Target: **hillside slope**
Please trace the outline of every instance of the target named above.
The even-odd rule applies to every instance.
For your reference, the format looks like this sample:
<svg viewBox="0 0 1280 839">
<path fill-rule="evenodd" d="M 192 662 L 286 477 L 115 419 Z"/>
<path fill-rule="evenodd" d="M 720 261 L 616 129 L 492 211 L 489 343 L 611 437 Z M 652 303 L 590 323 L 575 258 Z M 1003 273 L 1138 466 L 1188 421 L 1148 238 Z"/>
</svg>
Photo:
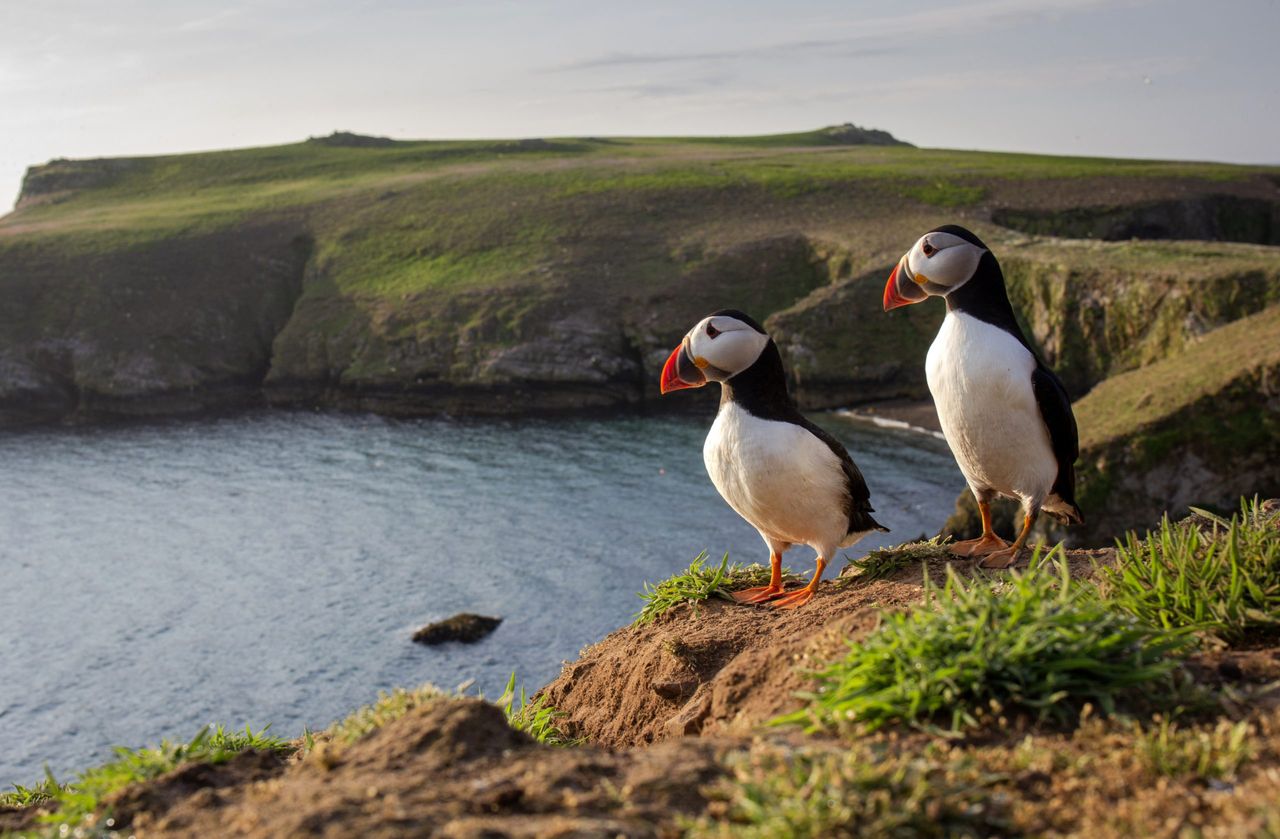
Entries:
<svg viewBox="0 0 1280 839">
<path fill-rule="evenodd" d="M 1078 393 L 1110 373 L 1161 357 L 1209 326 L 1225 323 L 1276 297 L 1280 279 L 1272 248 L 1246 244 L 1068 245 L 1026 237 L 996 222 L 1044 233 L 1061 217 L 1073 233 L 1091 218 L 1102 235 L 1230 237 L 1270 246 L 1280 240 L 1280 171 L 1255 167 L 1067 158 L 835 144 L 828 132 L 755 138 L 461 142 L 370 142 L 346 134 L 293 146 L 157 158 L 54 162 L 30 171 L 18 210 L 0 220 L 0 416 L 11 422 L 124 413 L 169 413 L 237 400 L 417 413 L 561 410 L 632 405 L 654 397 L 659 363 L 690 322 L 726 304 L 770 318 L 809 407 L 924 394 L 920 360 L 939 312 L 920 307 L 888 317 L 878 314 L 880 277 L 918 233 L 943 221 L 963 221 L 998 245 L 1032 329 Z M 1126 316 L 1153 306 L 1161 313 L 1152 324 Z"/>
</svg>

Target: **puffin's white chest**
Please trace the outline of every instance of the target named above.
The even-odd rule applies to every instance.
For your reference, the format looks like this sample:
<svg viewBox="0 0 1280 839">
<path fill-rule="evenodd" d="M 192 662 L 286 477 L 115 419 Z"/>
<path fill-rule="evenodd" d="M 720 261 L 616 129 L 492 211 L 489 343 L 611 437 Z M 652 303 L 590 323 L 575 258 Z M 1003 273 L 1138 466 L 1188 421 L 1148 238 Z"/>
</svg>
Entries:
<svg viewBox="0 0 1280 839">
<path fill-rule="evenodd" d="M 791 423 L 758 418 L 732 402 L 722 407 L 704 443 L 704 461 L 711 480 L 727 503 L 766 537 L 795 544 L 808 544 L 827 557 L 844 539 L 849 524 L 845 501 L 847 490 L 840 459 L 826 444 L 802 427 Z"/>
<path fill-rule="evenodd" d="M 971 486 L 992 489 L 1015 497 L 1044 499 L 1058 471 L 1047 430 L 1034 396 L 1032 377 L 1036 364 L 1034 357 L 1015 337 L 995 326 L 963 313 L 949 312 L 926 358 L 927 381 L 934 399 L 942 429 L 959 466 Z"/>
</svg>

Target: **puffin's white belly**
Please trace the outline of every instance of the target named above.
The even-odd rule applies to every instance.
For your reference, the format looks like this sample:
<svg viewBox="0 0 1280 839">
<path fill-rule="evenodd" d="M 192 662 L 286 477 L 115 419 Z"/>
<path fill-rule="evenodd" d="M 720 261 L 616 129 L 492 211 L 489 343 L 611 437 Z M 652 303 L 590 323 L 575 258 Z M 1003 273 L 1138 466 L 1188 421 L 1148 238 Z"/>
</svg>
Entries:
<svg viewBox="0 0 1280 839">
<path fill-rule="evenodd" d="M 721 408 L 704 443 L 704 461 L 712 482 L 729 505 L 769 540 L 809 545 L 829 560 L 836 547 L 846 546 L 857 539 L 845 539 L 849 521 L 844 502 L 847 490 L 840 460 L 828 446 L 801 426 L 786 422 L 760 419 L 731 402 Z"/>
<path fill-rule="evenodd" d="M 1058 470 L 1049 435 L 1033 393 L 1032 377 L 1036 364 L 1034 357 L 1015 337 L 995 326 L 963 313 L 948 312 L 926 359 L 927 382 L 934 399 L 943 433 L 965 478 L 973 489 L 989 489 L 1027 501 L 1042 502 L 1050 491 Z"/>
</svg>

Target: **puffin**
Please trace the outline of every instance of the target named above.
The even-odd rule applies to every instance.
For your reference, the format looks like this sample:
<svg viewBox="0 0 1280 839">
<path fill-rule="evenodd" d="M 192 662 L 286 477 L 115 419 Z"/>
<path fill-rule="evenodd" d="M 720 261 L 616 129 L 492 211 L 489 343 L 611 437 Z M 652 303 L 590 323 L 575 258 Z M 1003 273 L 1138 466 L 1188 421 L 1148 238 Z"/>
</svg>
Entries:
<svg viewBox="0 0 1280 839">
<path fill-rule="evenodd" d="M 736 601 L 792 610 L 809 602 L 837 548 L 848 548 L 873 531 L 888 531 L 873 518 L 866 481 L 843 445 L 800 413 L 787 388 L 782 358 L 775 342 L 755 320 L 738 310 L 724 309 L 703 318 L 686 334 L 664 364 L 659 387 L 662 394 L 718 382 L 721 386 L 721 402 L 703 448 L 704 463 L 712 482 L 727 504 L 757 530 L 770 551 L 770 584 L 732 593 Z M 806 587 L 787 593 L 782 582 L 781 555 L 793 545 L 806 545 L 816 550 L 816 571 Z"/>
<path fill-rule="evenodd" d="M 893 268 L 884 290 L 883 305 L 885 312 L 937 296 L 946 300 L 946 316 L 927 354 L 926 376 L 945 438 L 978 505 L 982 524 L 982 536 L 952 545 L 953 555 L 981 558 L 981 567 L 1006 568 L 1016 562 L 1041 511 L 1068 525 L 1084 523 L 1075 499 L 1074 464 L 1079 454 L 1078 431 L 1066 388 L 1036 353 L 1017 324 L 1000 266 L 992 253 L 972 231 L 950 223 L 924 234 Z M 1011 546 L 991 531 L 990 502 L 998 495 L 1021 501 L 1023 526 Z"/>
</svg>

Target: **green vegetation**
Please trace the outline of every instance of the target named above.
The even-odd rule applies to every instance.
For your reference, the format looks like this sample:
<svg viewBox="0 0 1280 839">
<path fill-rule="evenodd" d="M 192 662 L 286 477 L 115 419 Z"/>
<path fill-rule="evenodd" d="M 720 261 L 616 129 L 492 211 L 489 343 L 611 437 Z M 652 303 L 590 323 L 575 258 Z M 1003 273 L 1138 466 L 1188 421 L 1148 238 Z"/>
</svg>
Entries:
<svg viewBox="0 0 1280 839">
<path fill-rule="evenodd" d="M 0 793 L 0 807 L 14 807 L 19 808 L 37 805 L 55 798 L 65 788 L 50 776 L 32 786 L 28 787 L 18 784 L 13 784 L 13 791 Z"/>
<path fill-rule="evenodd" d="M 984 718 L 1007 713 L 1028 713 L 1040 720 L 1070 721 L 1085 702 L 1093 702 L 1110 714 L 1135 689 L 1168 679 L 1177 665 L 1176 659 L 1193 641 L 1185 635 L 1160 631 L 1108 607 L 1090 586 L 1072 581 L 1065 561 L 1056 549 L 1047 558 L 1034 557 L 1028 571 L 994 583 L 981 580 L 964 583 L 951 568 L 941 591 L 925 577 L 926 607 L 886 616 L 878 631 L 852 645 L 849 654 L 814 674 L 819 688 L 808 695 L 808 708 L 778 720 L 816 728 L 857 726 L 872 731 L 892 722 L 932 728 L 937 722 L 954 732 L 979 725 Z"/>
<path fill-rule="evenodd" d="M 1241 509 L 1228 520 L 1213 517 L 1210 527 L 1202 530 L 1192 519 L 1174 524 L 1165 516 L 1158 531 L 1140 540 L 1132 533 L 1119 545 L 1116 567 L 1101 569 L 1112 605 L 1150 624 L 1168 629 L 1196 629 L 1234 645 L 1247 641 L 1258 630 L 1275 631 L 1280 625 L 1280 530 L 1275 515 L 1262 510 L 1259 499 L 1242 502 Z"/>
<path fill-rule="evenodd" d="M 980 185 L 957 184 L 946 180 L 939 180 L 932 183 L 905 187 L 902 193 L 921 202 L 934 206 L 948 208 L 962 207 L 978 203 L 986 195 L 986 189 Z"/>
<path fill-rule="evenodd" d="M 1251 758 L 1254 750 L 1248 739 L 1254 734 L 1253 727 L 1247 720 L 1234 723 L 1222 719 L 1213 727 L 1182 727 L 1162 717 L 1150 728 L 1135 727 L 1136 746 L 1141 763 L 1151 774 L 1172 777 L 1192 776 L 1207 780 L 1232 780 L 1241 766 Z"/>
<path fill-rule="evenodd" d="M 731 592 L 744 588 L 766 585 L 770 578 L 770 569 L 757 564 L 742 566 L 738 564 L 729 565 L 727 552 L 718 566 L 704 565 L 708 553 L 704 551 L 695 558 L 686 570 L 654 585 L 646 583 L 640 596 L 646 603 L 635 619 L 634 624 L 648 624 L 676 606 L 686 603 L 696 605 L 714 596 L 729 600 Z M 784 580 L 798 578 L 790 569 L 783 569 Z"/>
<path fill-rule="evenodd" d="M 688 826 L 688 835 L 697 839 L 715 837 L 759 839 L 786 837 L 821 839 L 843 837 L 942 837 L 999 835 L 1008 825 L 1000 804 L 993 799 L 989 787 L 1001 778 L 984 772 L 973 761 L 961 759 L 946 762 L 865 747 L 840 752 L 814 751 L 755 750 L 735 755 L 729 760 L 730 778 L 710 792 L 725 801 L 727 811 L 720 820 L 705 816 Z"/>
<path fill-rule="evenodd" d="M 1275 485 L 1280 478 L 1280 414 L 1267 408 L 1264 395 L 1280 372 L 1280 306 L 1273 306 L 1212 331 L 1180 352 L 1136 370 L 1108 378 L 1072 406 L 1081 432 L 1081 457 L 1077 499 L 1088 512 L 1088 525 L 1080 531 L 1085 539 L 1117 536 L 1132 528 L 1134 521 L 1157 521 L 1168 507 L 1170 494 L 1181 489 L 1180 471 L 1211 469 L 1214 497 L 1228 498 Z"/>
<path fill-rule="evenodd" d="M 1213 331 L 1184 351 L 1135 371 L 1105 380 L 1076 404 L 1076 415 L 1081 431 L 1081 445 L 1083 450 L 1183 414 L 1200 400 L 1231 397 L 1242 387 L 1250 388 L 1250 395 L 1257 394 L 1254 378 L 1269 367 L 1280 364 L 1280 305 L 1272 307 Z M 1275 420 L 1259 417 L 1262 422 L 1237 429 L 1251 441 L 1265 444 L 1280 431 Z M 1206 445 L 1230 436 L 1226 429 L 1214 428 L 1212 434 L 1202 433 L 1210 429 L 1179 423 L 1183 428 L 1177 439 L 1198 436 Z M 1153 438 L 1150 444 L 1157 447 L 1143 452 L 1156 459 L 1168 452 L 1168 446 Z"/>
<path fill-rule="evenodd" d="M 401 718 L 414 708 L 448 698 L 452 696 L 429 683 L 412 690 L 397 687 L 391 691 L 380 691 L 375 702 L 357 709 L 343 719 L 332 724 L 325 732 L 329 740 L 341 745 L 349 745 L 390 723 Z"/>
<path fill-rule="evenodd" d="M 495 703 L 504 711 L 509 726 L 528 735 L 541 744 L 564 747 L 580 745 L 584 740 L 568 737 L 558 728 L 555 721 L 563 715 L 547 703 L 545 697 L 537 696 L 531 699 L 527 694 L 523 685 L 519 688 L 519 702 L 517 706 L 516 677 L 513 671 L 502 695 Z"/>
<path fill-rule="evenodd" d="M 936 536 L 928 540 L 903 543 L 892 547 L 873 550 L 863 557 L 846 561 L 846 568 L 854 568 L 857 573 L 850 576 L 842 574 L 842 582 L 847 583 L 854 581 L 869 582 L 890 577 L 903 568 L 913 564 L 926 563 L 931 560 L 952 558 L 949 545 L 950 537 Z"/>
<path fill-rule="evenodd" d="M 267 734 L 267 728 L 255 733 L 248 726 L 242 731 L 227 731 L 221 726 L 203 728 L 187 743 L 173 743 L 164 739 L 157 747 L 133 749 L 118 746 L 115 760 L 82 772 L 69 784 L 61 786 L 50 776 L 44 785 L 45 791 L 58 805 L 55 811 L 42 818 L 42 824 L 74 828 L 100 808 L 108 797 L 130 785 L 151 779 L 189 763 L 219 764 L 246 750 L 269 751 L 283 755 L 292 752 L 295 747 L 288 741 Z"/>
</svg>

